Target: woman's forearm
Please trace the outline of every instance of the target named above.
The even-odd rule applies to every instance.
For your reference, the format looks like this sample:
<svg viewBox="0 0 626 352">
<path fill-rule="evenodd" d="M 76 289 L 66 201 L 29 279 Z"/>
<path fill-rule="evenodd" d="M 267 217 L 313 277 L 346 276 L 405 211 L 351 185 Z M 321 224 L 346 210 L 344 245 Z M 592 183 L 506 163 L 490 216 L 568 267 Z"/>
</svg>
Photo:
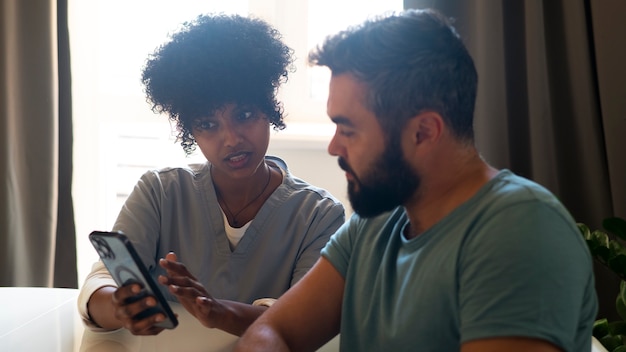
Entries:
<svg viewBox="0 0 626 352">
<path fill-rule="evenodd" d="M 111 297 L 116 289 L 115 287 L 105 286 L 94 292 L 87 303 L 87 309 L 92 321 L 104 329 L 113 330 L 123 327 L 123 323 L 115 317 L 114 308 Z"/>
<path fill-rule="evenodd" d="M 209 315 L 213 315 L 212 323 L 211 326 L 237 336 L 241 336 L 246 330 L 268 307 L 258 306 L 227 300 L 217 300 L 219 304 L 215 308 Z"/>
</svg>

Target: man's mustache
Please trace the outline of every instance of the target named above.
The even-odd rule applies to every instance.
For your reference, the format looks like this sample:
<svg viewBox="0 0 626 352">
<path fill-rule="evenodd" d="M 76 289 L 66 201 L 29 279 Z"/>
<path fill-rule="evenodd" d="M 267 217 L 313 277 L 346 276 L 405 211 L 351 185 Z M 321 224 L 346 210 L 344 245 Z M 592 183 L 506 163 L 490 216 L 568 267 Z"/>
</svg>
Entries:
<svg viewBox="0 0 626 352">
<path fill-rule="evenodd" d="M 338 157 L 338 161 L 339 167 L 347 173 L 349 173 L 357 183 L 361 183 L 359 179 L 352 169 L 345 160 L 344 158 L 340 157 Z"/>
<path fill-rule="evenodd" d="M 354 175 L 354 173 L 350 167 L 347 163 L 344 158 L 340 157 L 338 157 L 338 163 L 340 168 L 345 171 Z"/>
</svg>

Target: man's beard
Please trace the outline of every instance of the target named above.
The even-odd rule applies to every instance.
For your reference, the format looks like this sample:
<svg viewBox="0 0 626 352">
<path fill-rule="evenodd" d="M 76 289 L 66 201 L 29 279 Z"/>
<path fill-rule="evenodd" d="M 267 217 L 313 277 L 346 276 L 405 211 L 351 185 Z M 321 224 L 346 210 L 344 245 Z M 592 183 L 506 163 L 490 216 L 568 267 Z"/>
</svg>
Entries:
<svg viewBox="0 0 626 352">
<path fill-rule="evenodd" d="M 376 216 L 403 204 L 413 195 L 420 185 L 420 178 L 404 158 L 401 148 L 393 143 L 377 158 L 367 173 L 359 177 L 355 174 L 345 160 L 339 156 L 338 160 L 339 166 L 354 177 L 354 180 L 348 182 L 348 195 L 353 210 L 360 216 L 368 218 Z"/>
</svg>

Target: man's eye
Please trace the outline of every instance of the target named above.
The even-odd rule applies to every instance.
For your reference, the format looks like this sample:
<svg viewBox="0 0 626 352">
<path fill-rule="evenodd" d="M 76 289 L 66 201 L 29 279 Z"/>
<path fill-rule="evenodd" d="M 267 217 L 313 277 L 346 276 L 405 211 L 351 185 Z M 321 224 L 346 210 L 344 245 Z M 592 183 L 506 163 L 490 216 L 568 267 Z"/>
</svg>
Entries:
<svg viewBox="0 0 626 352">
<path fill-rule="evenodd" d="M 342 129 L 340 128 L 336 131 L 342 136 L 349 137 L 353 135 L 353 133 L 352 131 L 347 129 Z"/>
</svg>

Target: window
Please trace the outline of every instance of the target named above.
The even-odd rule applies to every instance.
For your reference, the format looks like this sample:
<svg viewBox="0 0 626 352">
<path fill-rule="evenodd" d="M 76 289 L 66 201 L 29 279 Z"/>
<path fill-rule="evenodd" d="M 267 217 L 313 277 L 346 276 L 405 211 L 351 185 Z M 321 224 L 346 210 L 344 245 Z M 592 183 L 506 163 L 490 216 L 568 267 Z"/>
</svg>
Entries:
<svg viewBox="0 0 626 352">
<path fill-rule="evenodd" d="M 79 284 L 83 281 L 97 255 L 86 238 L 92 230 L 106 230 L 111 228 L 121 206 L 141 174 L 148 169 L 205 160 L 198 154 L 187 158 L 178 144 L 174 142 L 173 128 L 166 117 L 153 114 L 145 98 L 140 82 L 141 69 L 145 60 L 182 22 L 193 19 L 199 14 L 215 12 L 249 14 L 265 19 L 282 33 L 287 44 L 295 50 L 296 69 L 279 93 L 285 107 L 287 128 L 271 137 L 270 153 L 282 156 L 282 150 L 300 150 L 329 164 L 329 172 L 322 172 L 328 179 L 320 179 L 320 171 L 307 165 L 298 166 L 286 159 L 293 172 L 312 183 L 328 189 L 346 204 L 344 178 L 334 159 L 326 156 L 326 146 L 334 130 L 325 113 L 328 78 L 326 69 L 308 67 L 306 60 L 309 50 L 321 42 L 326 35 L 334 33 L 373 14 L 402 9 L 402 0 L 229 0 L 176 0 L 69 0 L 70 41 L 72 58 L 74 130 L 74 179 L 73 192 L 76 216 Z"/>
</svg>

